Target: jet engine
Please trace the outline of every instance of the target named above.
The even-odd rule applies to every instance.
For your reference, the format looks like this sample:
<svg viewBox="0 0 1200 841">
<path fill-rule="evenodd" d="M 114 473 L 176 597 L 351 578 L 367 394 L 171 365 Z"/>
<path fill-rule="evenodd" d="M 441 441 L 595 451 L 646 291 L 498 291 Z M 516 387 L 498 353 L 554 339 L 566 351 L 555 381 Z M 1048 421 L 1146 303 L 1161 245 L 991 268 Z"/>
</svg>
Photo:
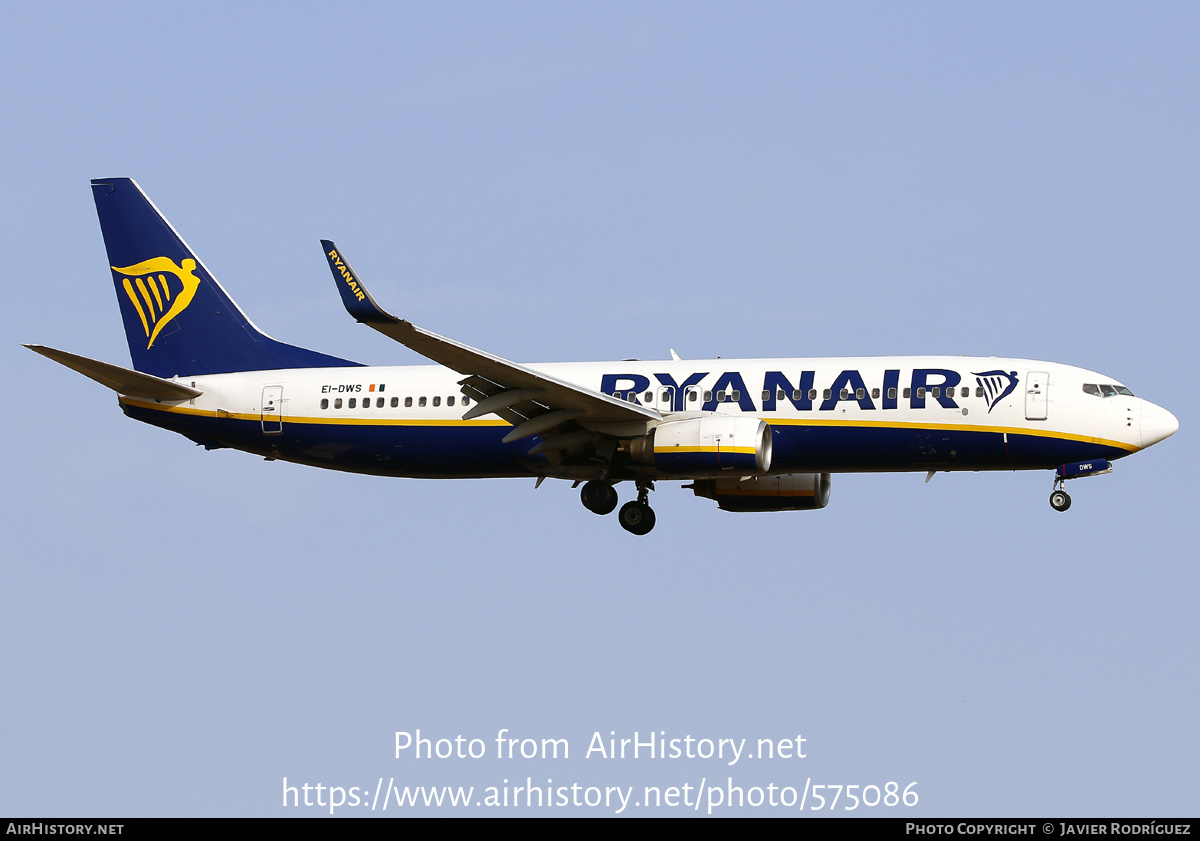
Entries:
<svg viewBox="0 0 1200 841">
<path fill-rule="evenodd" d="M 628 449 L 631 457 L 636 461 L 653 465 L 662 474 L 683 477 L 749 476 L 768 472 L 771 464 L 772 442 L 770 425 L 759 419 L 718 414 L 668 421 L 657 426 L 647 435 L 629 442 Z"/>
<path fill-rule="evenodd" d="M 756 476 L 743 479 L 709 479 L 697 480 L 690 486 L 696 495 L 717 501 L 720 508 L 727 511 L 746 512 L 820 509 L 827 505 L 830 497 L 831 476 L 827 473 L 803 473 L 771 476 Z"/>
</svg>

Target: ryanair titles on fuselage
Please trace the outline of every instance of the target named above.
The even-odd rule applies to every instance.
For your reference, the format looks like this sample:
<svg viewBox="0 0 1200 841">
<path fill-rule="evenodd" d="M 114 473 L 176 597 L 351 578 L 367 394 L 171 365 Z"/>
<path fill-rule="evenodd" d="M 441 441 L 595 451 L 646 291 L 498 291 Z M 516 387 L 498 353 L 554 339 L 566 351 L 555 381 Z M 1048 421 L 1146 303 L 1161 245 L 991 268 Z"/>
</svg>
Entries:
<svg viewBox="0 0 1200 841">
<path fill-rule="evenodd" d="M 941 368 L 915 368 L 903 393 L 900 389 L 901 369 L 884 369 L 881 387 L 869 388 L 860 372 L 854 369 L 843 370 L 818 393 L 815 370 L 802 371 L 794 381 L 780 371 L 766 371 L 761 388 L 763 411 L 775 411 L 781 402 L 786 401 L 799 411 L 832 411 L 843 401 L 856 403 L 861 410 L 898 409 L 902 398 L 911 409 L 926 408 L 928 398 L 947 409 L 959 409 L 955 394 L 964 377 L 956 370 Z M 657 385 L 652 386 L 649 376 L 638 374 L 603 374 L 600 390 L 606 394 L 636 400 L 645 392 L 660 388 L 671 388 L 672 412 L 697 408 L 688 404 L 688 390 L 698 388 L 710 372 L 698 372 L 678 381 L 669 373 L 654 373 Z M 722 372 L 712 384 L 704 387 L 701 411 L 715 411 L 720 403 L 736 403 L 742 411 L 757 411 L 751 392 L 740 372 Z M 973 373 L 976 388 L 983 391 L 989 410 L 1014 391 L 1018 382 L 1017 371 L 992 370 Z"/>
</svg>

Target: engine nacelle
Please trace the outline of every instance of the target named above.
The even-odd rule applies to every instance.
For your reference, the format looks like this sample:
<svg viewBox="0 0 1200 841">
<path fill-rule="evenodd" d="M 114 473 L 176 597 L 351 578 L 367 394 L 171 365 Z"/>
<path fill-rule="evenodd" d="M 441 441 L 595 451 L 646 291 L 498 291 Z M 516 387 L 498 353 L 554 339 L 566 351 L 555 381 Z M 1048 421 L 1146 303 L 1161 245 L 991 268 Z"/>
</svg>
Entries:
<svg viewBox="0 0 1200 841">
<path fill-rule="evenodd" d="M 827 505 L 830 497 L 831 475 L 825 472 L 753 477 L 742 480 L 736 479 L 713 479 L 697 480 L 690 486 L 696 495 L 717 501 L 720 508 L 727 511 L 746 512 L 820 509 Z"/>
<path fill-rule="evenodd" d="M 668 421 L 657 426 L 646 436 L 631 443 L 629 450 L 634 459 L 652 465 L 663 474 L 690 478 L 735 475 L 744 476 L 766 473 L 771 468 L 772 440 L 770 426 L 761 419 L 718 414 L 700 416 Z"/>
</svg>

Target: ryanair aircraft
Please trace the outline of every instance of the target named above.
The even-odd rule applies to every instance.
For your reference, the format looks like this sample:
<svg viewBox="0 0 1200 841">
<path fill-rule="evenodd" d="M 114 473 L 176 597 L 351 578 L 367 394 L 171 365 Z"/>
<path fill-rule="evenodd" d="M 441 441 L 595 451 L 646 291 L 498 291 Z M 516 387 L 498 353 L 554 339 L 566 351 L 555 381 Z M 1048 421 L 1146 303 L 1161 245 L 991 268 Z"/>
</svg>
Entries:
<svg viewBox="0 0 1200 841">
<path fill-rule="evenodd" d="M 619 482 L 632 482 L 637 497 L 621 506 L 617 519 L 627 532 L 646 535 L 656 522 L 647 498 L 656 481 L 686 481 L 693 492 L 735 512 L 819 509 L 828 505 L 832 473 L 899 471 L 936 471 L 1054 470 L 1051 506 L 1062 512 L 1070 506 L 1065 480 L 1111 472 L 1111 462 L 1163 440 L 1178 430 L 1177 418 L 1109 376 L 1062 364 L 1011 358 L 918 357 L 681 360 L 578 363 L 518 364 L 425 330 L 382 310 L 332 241 L 321 243 L 345 307 L 354 318 L 433 361 L 427 366 L 371 367 L 276 341 L 257 329 L 131 178 L 95 179 L 92 187 L 132 359 L 133 370 L 36 344 L 29 348 L 116 391 L 123 411 L 132 418 L 177 432 L 210 449 L 230 447 L 266 457 L 351 472 L 424 478 L 545 477 L 574 481 L 586 509 L 603 516 L 617 508 Z"/>
</svg>

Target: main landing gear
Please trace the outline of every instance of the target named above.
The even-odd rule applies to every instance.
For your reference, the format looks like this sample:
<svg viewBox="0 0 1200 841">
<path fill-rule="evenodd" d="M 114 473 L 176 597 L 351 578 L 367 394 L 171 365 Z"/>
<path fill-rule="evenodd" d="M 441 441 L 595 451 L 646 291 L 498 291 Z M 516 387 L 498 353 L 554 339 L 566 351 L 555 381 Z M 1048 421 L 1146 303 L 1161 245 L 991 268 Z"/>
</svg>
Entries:
<svg viewBox="0 0 1200 841">
<path fill-rule="evenodd" d="M 638 498 L 623 505 L 618 513 L 618 520 L 625 530 L 636 535 L 645 535 L 653 529 L 657 518 L 648 503 L 648 493 L 654 487 L 650 480 L 640 480 L 636 483 L 638 491 Z M 581 501 L 587 509 L 597 514 L 604 515 L 613 511 L 618 501 L 617 493 L 610 483 L 600 480 L 593 480 L 584 484 L 581 493 Z"/>
<path fill-rule="evenodd" d="M 618 500 L 618 496 L 613 486 L 607 482 L 596 480 L 592 480 L 583 485 L 581 492 L 581 501 L 585 508 L 599 515 L 605 515 L 611 513 L 616 507 Z"/>
<path fill-rule="evenodd" d="M 1065 490 L 1065 480 L 1058 479 L 1049 500 L 1051 507 L 1060 512 L 1066 511 L 1071 506 L 1071 499 Z"/>
</svg>

